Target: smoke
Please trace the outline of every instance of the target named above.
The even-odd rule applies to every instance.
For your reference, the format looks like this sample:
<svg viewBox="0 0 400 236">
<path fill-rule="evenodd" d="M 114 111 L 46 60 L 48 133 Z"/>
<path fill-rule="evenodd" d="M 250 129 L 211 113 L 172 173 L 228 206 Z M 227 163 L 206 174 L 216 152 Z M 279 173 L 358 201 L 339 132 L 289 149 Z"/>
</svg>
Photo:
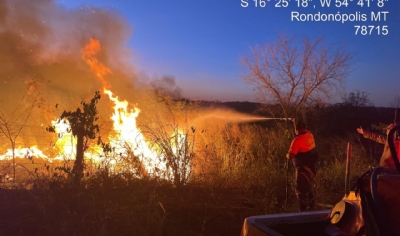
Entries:
<svg viewBox="0 0 400 236">
<path fill-rule="evenodd" d="M 42 79 L 47 84 L 49 100 L 77 95 L 77 97 L 87 96 L 88 92 L 98 90 L 101 86 L 82 59 L 81 52 L 84 45 L 88 43 L 90 38 L 95 38 L 100 41 L 104 49 L 100 55 L 100 59 L 112 69 L 116 71 L 110 83 L 118 88 L 132 88 L 132 71 L 128 71 L 129 66 L 125 63 L 129 57 L 129 51 L 123 46 L 131 35 L 132 31 L 125 19 L 112 10 L 89 7 L 70 10 L 58 5 L 52 0 L 0 0 L 0 59 L 2 66 L 0 70 L 1 94 L 8 98 L 14 98 L 23 92 L 25 87 L 24 82 L 30 78 Z M 11 102 L 14 99 L 6 99 Z"/>
<path fill-rule="evenodd" d="M 155 79 L 155 80 L 151 82 L 152 87 L 159 92 L 165 95 L 168 95 L 175 99 L 183 98 L 182 97 L 182 89 L 176 84 L 175 79 L 173 76 L 165 76 L 160 79 Z"/>
<path fill-rule="evenodd" d="M 95 91 L 102 91 L 102 85 L 82 58 L 81 51 L 92 37 L 100 41 L 102 49 L 97 56 L 100 61 L 109 67 L 112 73 L 105 78 L 111 86 L 112 90 L 122 98 L 132 101 L 140 98 L 141 90 L 137 86 L 137 77 L 134 69 L 129 61 L 131 57 L 129 49 L 125 47 L 126 42 L 131 36 L 133 32 L 125 18 L 112 9 L 104 9 L 93 7 L 84 7 L 77 9 L 68 9 L 51 0 L 0 0 L 0 115 L 7 116 L 18 110 L 23 115 L 24 111 L 19 104 L 24 103 L 30 103 L 35 95 L 39 101 L 30 119 L 32 127 L 37 127 L 44 132 L 46 126 L 65 110 L 77 109 L 82 99 L 87 100 L 93 97 Z M 105 117 L 109 117 L 109 114 L 100 113 Z M 31 130 L 27 133 L 38 133 Z M 33 93 L 33 89 L 40 92 Z M 107 99 L 104 95 L 102 100 Z"/>
</svg>

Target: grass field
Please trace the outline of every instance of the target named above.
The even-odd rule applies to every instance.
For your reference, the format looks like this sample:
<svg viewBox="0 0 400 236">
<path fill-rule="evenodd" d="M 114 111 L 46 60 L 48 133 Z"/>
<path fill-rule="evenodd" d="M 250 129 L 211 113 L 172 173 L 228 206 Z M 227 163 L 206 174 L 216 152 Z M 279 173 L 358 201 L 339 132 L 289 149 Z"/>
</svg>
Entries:
<svg viewBox="0 0 400 236">
<path fill-rule="evenodd" d="M 231 125 L 216 127 L 213 132 L 196 136 L 195 154 L 190 164 L 191 172 L 185 184 L 177 186 L 174 181 L 150 175 L 140 176 L 127 172 L 114 173 L 103 167 L 97 169 L 86 167 L 86 174 L 80 187 L 72 187 L 65 171 L 71 163 L 45 163 L 41 160 L 29 159 L 17 159 L 16 179 L 11 181 L 3 178 L 0 184 L 0 235 L 216 235 L 239 235 L 244 219 L 249 216 L 276 213 L 297 211 L 297 203 L 294 195 L 293 186 L 294 171 L 291 165 L 286 169 L 284 156 L 290 142 L 283 132 L 252 125 Z M 333 205 L 344 196 L 344 189 L 347 140 L 357 140 L 351 135 L 345 138 L 317 139 L 318 150 L 320 154 L 319 169 L 314 184 L 317 205 L 316 209 L 322 209 Z M 351 162 L 350 180 L 353 180 L 366 170 L 371 161 L 366 157 L 365 150 L 358 143 L 354 141 Z M 2 173 L 10 172 L 11 161 L 1 161 L 0 166 Z M 286 186 L 288 186 L 288 196 L 286 205 Z"/>
</svg>

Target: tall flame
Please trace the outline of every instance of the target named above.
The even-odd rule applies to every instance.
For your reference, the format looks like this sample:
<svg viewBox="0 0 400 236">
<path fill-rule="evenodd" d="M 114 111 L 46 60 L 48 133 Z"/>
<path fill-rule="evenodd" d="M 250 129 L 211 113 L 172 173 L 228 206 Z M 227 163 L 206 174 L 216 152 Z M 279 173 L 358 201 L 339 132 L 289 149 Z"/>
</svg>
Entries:
<svg viewBox="0 0 400 236">
<path fill-rule="evenodd" d="M 130 147 L 136 157 L 140 157 L 143 165 L 149 173 L 154 172 L 155 168 L 166 170 L 165 164 L 157 161 L 157 153 L 153 150 L 150 149 L 142 133 L 136 123 L 136 119 L 140 113 L 140 109 L 136 107 L 132 109 L 128 109 L 129 104 L 126 100 L 121 101 L 108 88 L 112 88 L 104 77 L 105 75 L 113 73 L 110 69 L 97 60 L 96 55 L 100 52 L 101 48 L 99 41 L 92 38 L 82 51 L 82 57 L 103 85 L 103 92 L 108 95 L 109 99 L 114 103 L 114 111 L 111 117 L 113 124 L 115 135 L 109 137 L 110 142 L 117 153 L 124 153 L 127 147 Z"/>
<path fill-rule="evenodd" d="M 82 56 L 83 60 L 87 63 L 100 81 L 101 82 L 104 89 L 108 89 L 112 87 L 108 83 L 104 78 L 107 74 L 111 74 L 112 73 L 110 69 L 101 63 L 97 60 L 96 55 L 100 52 L 101 48 L 100 43 L 99 41 L 91 38 L 89 42 L 84 48 L 82 51 Z"/>
<path fill-rule="evenodd" d="M 102 50 L 99 41 L 91 38 L 89 42 L 82 51 L 82 58 L 90 67 L 103 86 L 103 92 L 108 95 L 113 104 L 113 112 L 110 118 L 113 122 L 113 126 L 114 132 L 110 133 L 108 138 L 116 156 L 124 157 L 128 157 L 128 153 L 133 153 L 135 157 L 139 158 L 140 162 L 149 174 L 154 173 L 158 170 L 168 172 L 165 163 L 160 161 L 162 158 L 157 154 L 156 150 L 151 149 L 145 139 L 141 131 L 137 126 L 136 120 L 141 110 L 137 107 L 129 108 L 129 104 L 126 100 L 120 101 L 118 97 L 112 93 L 110 84 L 105 78 L 108 74 L 112 74 L 111 70 L 97 60 L 96 55 Z M 54 146 L 60 155 L 54 158 L 49 158 L 40 150 L 35 146 L 28 148 L 16 148 L 14 152 L 10 149 L 3 155 L 0 156 L 0 160 L 8 159 L 12 159 L 13 156 L 21 158 L 34 156 L 45 159 L 49 161 L 56 160 L 71 159 L 75 159 L 75 153 L 76 141 L 70 131 L 70 124 L 66 121 L 54 120 L 52 123 L 58 136 L 58 139 Z M 91 153 L 85 153 L 86 157 L 98 162 L 104 160 L 104 155 L 101 155 L 101 147 L 97 145 L 93 145 Z M 174 155 L 179 155 L 178 147 L 173 147 L 172 151 Z M 117 164 L 119 160 L 116 157 L 110 164 Z M 179 132 L 179 137 L 185 136 L 183 132 Z M 179 143 L 182 141 L 180 137 Z M 127 152 L 127 147 L 130 150 Z"/>
</svg>

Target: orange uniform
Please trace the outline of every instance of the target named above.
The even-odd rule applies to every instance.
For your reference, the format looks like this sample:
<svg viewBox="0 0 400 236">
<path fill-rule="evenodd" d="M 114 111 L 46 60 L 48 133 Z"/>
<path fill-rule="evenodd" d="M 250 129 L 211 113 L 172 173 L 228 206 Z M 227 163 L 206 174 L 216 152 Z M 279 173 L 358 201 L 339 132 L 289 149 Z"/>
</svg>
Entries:
<svg viewBox="0 0 400 236">
<path fill-rule="evenodd" d="M 292 142 L 288 152 L 294 155 L 295 156 L 292 160 L 294 166 L 297 167 L 302 166 L 306 166 L 312 170 L 314 172 L 315 172 L 314 167 L 314 165 L 316 161 L 316 155 L 315 146 L 316 148 L 314 137 L 312 133 L 310 131 L 306 130 L 295 137 Z"/>
<path fill-rule="evenodd" d="M 315 165 L 317 161 L 318 157 L 315 147 L 316 147 L 314 138 L 312 133 L 304 129 L 294 138 L 289 149 L 289 158 L 294 156 L 294 158 L 291 158 L 294 166 L 296 170 L 295 176 L 296 180 L 296 186 L 295 191 L 297 198 L 299 202 L 299 207 L 300 211 L 311 210 L 314 206 L 314 197 L 312 191 L 312 185 L 311 183 L 316 173 L 316 169 Z"/>
<path fill-rule="evenodd" d="M 304 133 L 300 134 L 294 138 L 289 149 L 289 153 L 296 155 L 300 152 L 300 153 L 304 153 L 309 151 L 315 148 L 315 141 L 312 133 L 308 131 L 307 131 Z"/>
</svg>

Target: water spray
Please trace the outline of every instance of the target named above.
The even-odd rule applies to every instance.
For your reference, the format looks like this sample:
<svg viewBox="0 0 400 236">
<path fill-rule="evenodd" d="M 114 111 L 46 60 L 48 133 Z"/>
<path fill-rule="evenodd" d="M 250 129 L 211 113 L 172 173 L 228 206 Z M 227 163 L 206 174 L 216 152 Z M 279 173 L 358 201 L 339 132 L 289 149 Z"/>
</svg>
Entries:
<svg viewBox="0 0 400 236">
<path fill-rule="evenodd" d="M 295 118 L 260 118 L 263 120 L 279 120 L 288 121 L 292 121 L 295 129 L 296 123 Z"/>
</svg>

